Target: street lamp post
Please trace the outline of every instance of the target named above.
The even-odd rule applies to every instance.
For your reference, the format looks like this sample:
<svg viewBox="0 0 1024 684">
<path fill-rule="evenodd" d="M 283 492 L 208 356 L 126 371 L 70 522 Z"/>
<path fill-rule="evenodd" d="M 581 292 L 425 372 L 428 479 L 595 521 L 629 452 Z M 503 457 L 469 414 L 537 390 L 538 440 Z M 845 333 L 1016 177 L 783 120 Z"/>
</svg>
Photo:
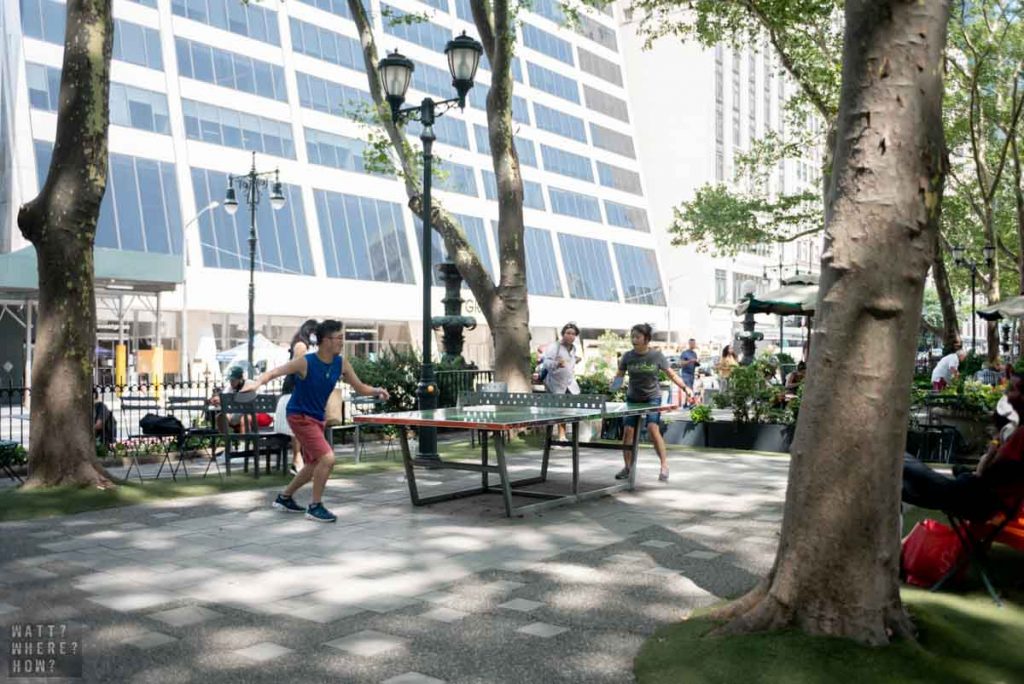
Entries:
<svg viewBox="0 0 1024 684">
<path fill-rule="evenodd" d="M 196 223 L 201 216 L 219 206 L 221 202 L 211 201 L 183 226 L 182 237 L 182 315 L 181 338 L 181 362 L 185 371 L 184 377 L 191 383 L 190 357 L 188 351 L 188 314 L 187 270 L 188 262 L 187 252 L 188 242 L 188 228 Z"/>
<path fill-rule="evenodd" d="M 971 274 L 971 309 L 972 315 L 971 319 L 972 341 L 971 349 L 974 353 L 976 349 L 976 318 L 975 309 L 976 305 L 975 301 L 976 295 L 976 279 L 978 271 L 978 264 L 972 260 L 965 259 L 965 247 L 958 245 L 952 248 L 952 254 L 955 265 L 969 269 Z M 987 267 L 991 267 L 994 261 L 995 253 L 995 248 L 991 245 L 986 245 L 983 249 L 984 262 Z"/>
<path fill-rule="evenodd" d="M 267 188 L 269 176 L 273 175 L 274 179 L 271 185 L 270 203 L 274 210 L 280 210 L 286 204 L 278 169 L 257 173 L 254 150 L 252 154 L 252 165 L 248 173 L 241 175 L 229 175 L 223 205 L 229 215 L 234 215 L 238 208 L 235 187 L 236 182 L 246 194 L 244 198 L 250 209 L 249 259 L 250 280 L 248 294 L 248 362 L 250 378 L 253 372 L 255 321 L 254 307 L 255 289 L 254 283 L 255 261 L 255 254 L 257 242 L 256 225 L 256 208 L 260 199 L 260 192 Z"/>
<path fill-rule="evenodd" d="M 446 44 L 445 52 L 457 97 L 439 102 L 427 97 L 417 106 L 402 108 L 415 66 L 413 62 L 396 51 L 379 61 L 378 71 L 389 104 L 394 124 L 414 119 L 421 124 L 420 139 L 423 145 L 422 231 L 422 339 L 423 359 L 417 393 L 420 410 L 437 409 L 438 397 L 431 351 L 432 324 L 431 313 L 431 198 L 432 148 L 435 137 L 432 127 L 436 119 L 454 107 L 464 108 L 467 93 L 471 89 L 483 50 L 481 43 L 463 33 Z M 439 463 L 436 428 L 420 428 L 417 461 L 431 466 Z"/>
</svg>

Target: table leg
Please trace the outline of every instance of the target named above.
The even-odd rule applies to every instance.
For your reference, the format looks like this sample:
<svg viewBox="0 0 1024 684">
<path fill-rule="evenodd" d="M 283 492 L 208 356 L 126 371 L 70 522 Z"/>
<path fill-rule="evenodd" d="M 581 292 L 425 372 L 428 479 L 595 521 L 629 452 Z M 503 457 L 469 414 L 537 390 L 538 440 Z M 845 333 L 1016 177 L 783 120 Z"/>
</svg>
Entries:
<svg viewBox="0 0 1024 684">
<path fill-rule="evenodd" d="M 632 442 L 630 447 L 631 459 L 631 464 L 628 481 L 629 484 L 628 489 L 631 491 L 635 489 L 635 483 L 638 464 L 639 451 L 638 447 L 641 429 L 641 425 L 645 422 L 645 414 L 641 414 L 636 427 L 633 432 Z"/>
<path fill-rule="evenodd" d="M 407 483 L 413 505 L 420 506 L 420 500 L 416 484 L 415 475 L 409 444 L 407 431 L 403 426 L 399 426 L 399 432 L 403 463 L 406 475 Z"/>
<path fill-rule="evenodd" d="M 480 431 L 481 453 L 481 464 L 486 468 L 489 463 L 488 444 L 487 431 Z M 486 470 L 481 473 L 481 480 L 484 491 L 489 491 L 489 475 Z M 475 430 L 470 433 L 472 434 L 476 434 Z"/>
<path fill-rule="evenodd" d="M 578 495 L 579 491 L 579 421 L 572 422 L 572 491 L 573 495 Z"/>
<path fill-rule="evenodd" d="M 540 475 L 541 481 L 546 481 L 553 433 L 554 425 L 547 425 L 545 431 L 545 442 L 542 460 L 541 471 Z"/>
<path fill-rule="evenodd" d="M 511 488 L 508 474 L 505 450 L 505 434 L 499 431 L 495 431 L 494 437 L 499 469 L 502 491 L 505 507 L 506 517 L 512 517 L 512 509 Z"/>
</svg>

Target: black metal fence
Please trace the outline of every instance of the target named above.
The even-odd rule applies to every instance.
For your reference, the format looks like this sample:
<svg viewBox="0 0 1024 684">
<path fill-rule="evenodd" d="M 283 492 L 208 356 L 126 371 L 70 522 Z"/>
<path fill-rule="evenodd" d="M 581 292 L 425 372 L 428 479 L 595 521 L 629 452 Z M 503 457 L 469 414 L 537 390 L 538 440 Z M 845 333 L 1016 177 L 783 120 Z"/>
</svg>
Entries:
<svg viewBox="0 0 1024 684">
<path fill-rule="evenodd" d="M 477 390 L 480 384 L 492 382 L 494 375 L 493 370 L 466 369 L 468 370 L 439 370 L 436 374 L 436 380 L 439 392 L 439 406 L 443 408 L 455 406 L 460 392 Z"/>
</svg>

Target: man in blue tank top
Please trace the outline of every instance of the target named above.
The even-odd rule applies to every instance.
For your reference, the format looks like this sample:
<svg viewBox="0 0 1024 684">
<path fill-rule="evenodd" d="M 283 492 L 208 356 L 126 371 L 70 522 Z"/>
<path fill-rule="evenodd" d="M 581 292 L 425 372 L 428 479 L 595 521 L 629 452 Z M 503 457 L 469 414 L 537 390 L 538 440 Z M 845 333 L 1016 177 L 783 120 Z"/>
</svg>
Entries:
<svg viewBox="0 0 1024 684">
<path fill-rule="evenodd" d="M 335 522 L 337 517 L 322 505 L 322 494 L 335 462 L 333 448 L 324 437 L 324 420 L 327 400 L 341 377 L 360 395 L 371 395 L 385 401 L 390 397 L 386 389 L 367 385 L 360 380 L 347 360 L 341 356 L 344 340 L 341 322 L 333 320 L 324 320 L 316 329 L 319 350 L 294 359 L 247 382 L 241 391 L 254 391 L 275 378 L 286 375 L 295 375 L 295 386 L 287 406 L 287 421 L 302 449 L 303 467 L 273 503 L 274 508 L 290 512 L 305 512 L 307 519 L 323 522 Z M 293 500 L 294 493 L 312 479 L 312 501 L 305 510 Z"/>
</svg>

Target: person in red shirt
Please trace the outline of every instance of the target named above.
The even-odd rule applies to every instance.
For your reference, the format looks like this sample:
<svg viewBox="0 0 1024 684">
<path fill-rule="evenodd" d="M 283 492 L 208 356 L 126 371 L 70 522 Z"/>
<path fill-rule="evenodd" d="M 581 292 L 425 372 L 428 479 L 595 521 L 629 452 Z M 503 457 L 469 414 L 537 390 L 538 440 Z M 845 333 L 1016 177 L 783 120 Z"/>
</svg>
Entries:
<svg viewBox="0 0 1024 684">
<path fill-rule="evenodd" d="M 996 448 L 992 449 L 982 458 L 974 472 L 953 477 L 934 471 L 915 458 L 908 455 L 904 457 L 902 496 L 904 502 L 924 508 L 942 510 L 962 518 L 977 520 L 986 519 L 1001 508 L 1009 506 L 1019 498 L 1020 489 L 1024 484 L 1024 429 L 1017 428 Z M 1005 397 L 1018 415 L 1024 415 L 1024 376 L 1014 372 L 1010 376 Z"/>
</svg>

